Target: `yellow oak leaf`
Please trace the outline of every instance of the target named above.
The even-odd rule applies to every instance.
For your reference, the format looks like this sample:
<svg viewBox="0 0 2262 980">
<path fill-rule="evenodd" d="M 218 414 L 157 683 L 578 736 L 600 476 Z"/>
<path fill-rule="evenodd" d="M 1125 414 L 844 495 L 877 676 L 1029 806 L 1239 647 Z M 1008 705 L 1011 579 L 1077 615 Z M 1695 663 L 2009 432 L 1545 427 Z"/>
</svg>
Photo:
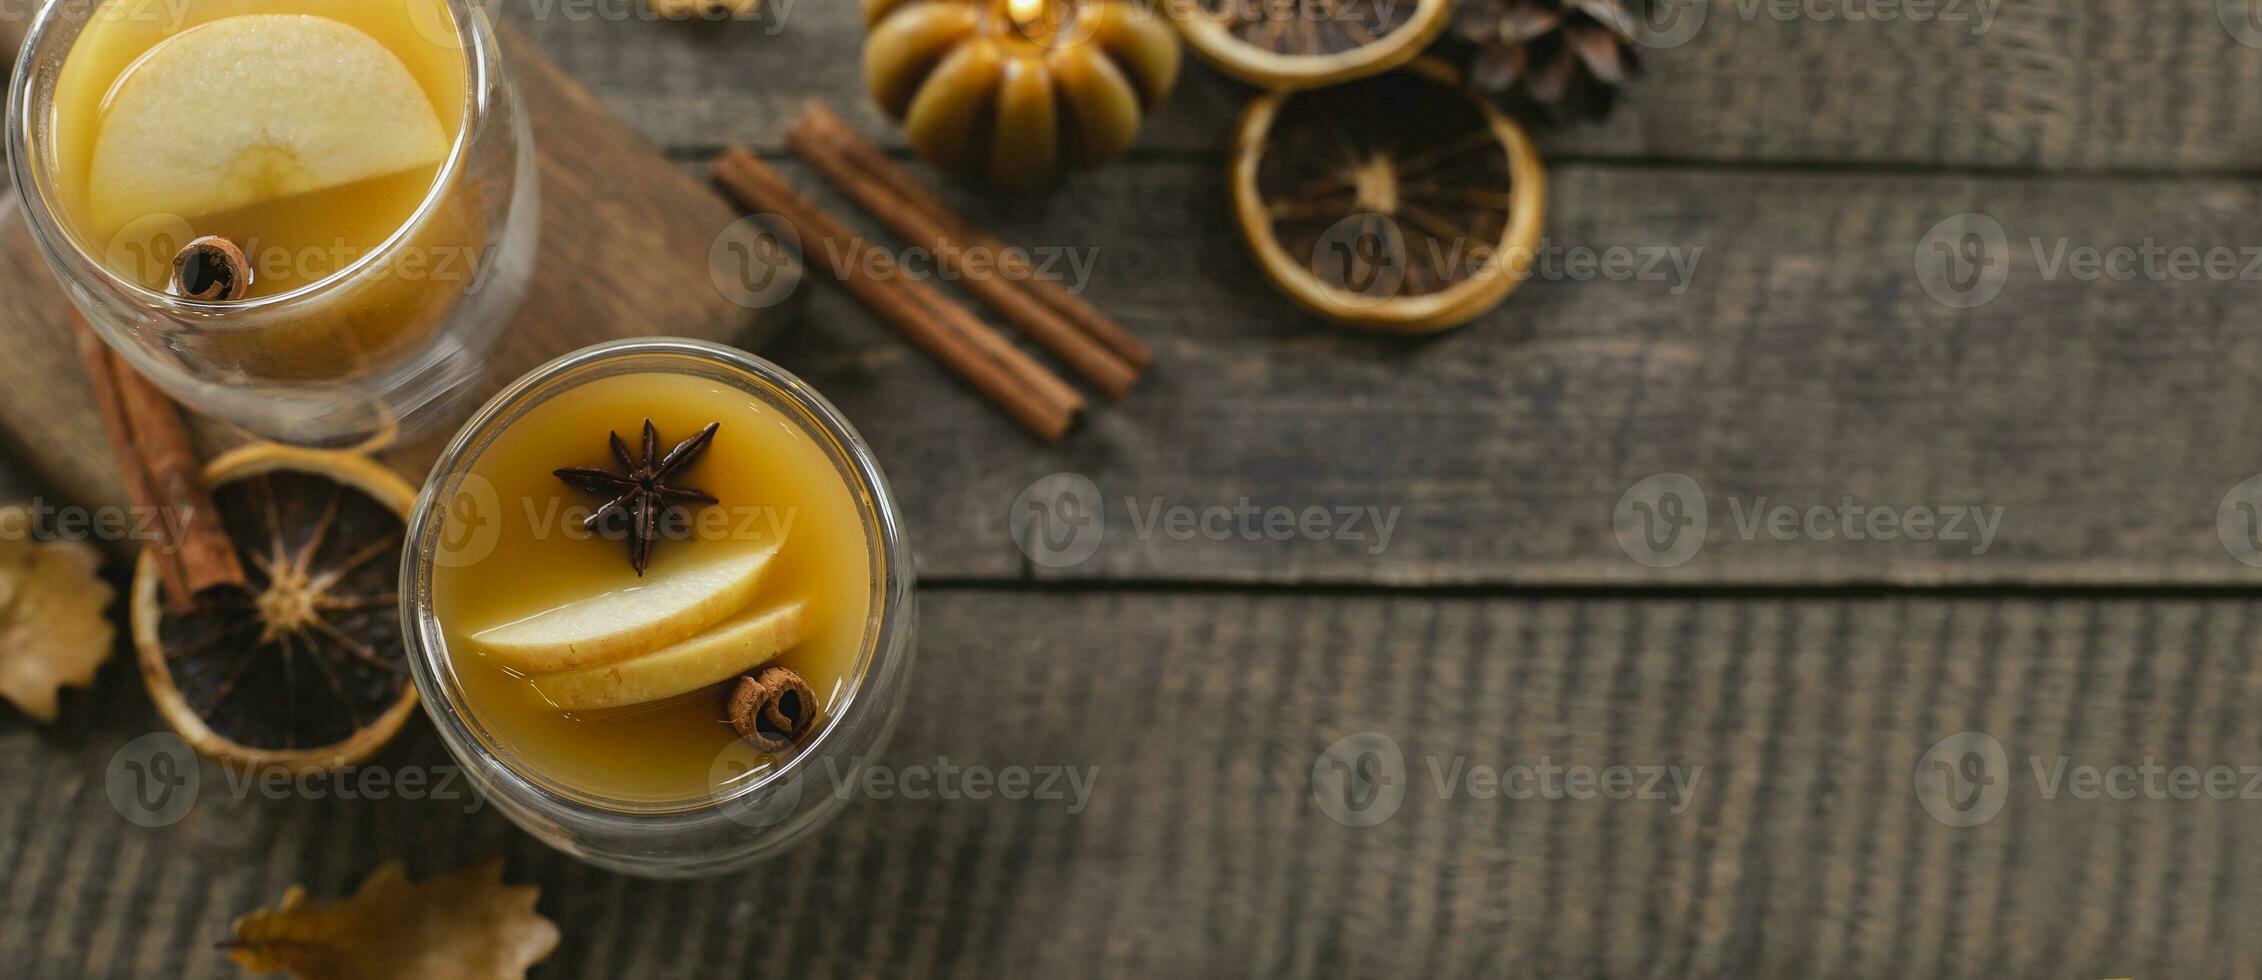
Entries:
<svg viewBox="0 0 2262 980">
<path fill-rule="evenodd" d="M 30 536 L 30 515 L 18 506 L 0 507 L 0 695 L 40 722 L 52 722 L 58 713 L 58 690 L 65 685 L 87 687 L 113 652 L 115 629 L 105 613 L 115 590 L 98 576 L 101 559 L 91 546 L 79 541 L 41 541 Z"/>
<path fill-rule="evenodd" d="M 561 935 L 554 924 L 534 910 L 540 891 L 537 886 L 504 886 L 500 857 L 411 884 L 400 861 L 390 862 L 375 870 L 351 898 L 310 904 L 300 886 L 289 888 L 276 908 L 255 911 L 236 919 L 229 955 L 241 966 L 255 972 L 289 971 L 306 980 L 385 980 L 408 977 L 423 980 L 492 980 L 523 977 L 527 969 L 553 952 Z"/>
</svg>

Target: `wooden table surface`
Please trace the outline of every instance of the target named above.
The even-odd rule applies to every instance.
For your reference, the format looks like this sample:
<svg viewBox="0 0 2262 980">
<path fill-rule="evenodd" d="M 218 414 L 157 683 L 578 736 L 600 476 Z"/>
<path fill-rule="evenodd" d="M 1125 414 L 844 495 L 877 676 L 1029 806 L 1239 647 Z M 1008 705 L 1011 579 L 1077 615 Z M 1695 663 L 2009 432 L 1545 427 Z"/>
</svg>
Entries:
<svg viewBox="0 0 2262 980">
<path fill-rule="evenodd" d="M 1688 44 L 1646 52 L 1649 73 L 1607 125 L 1541 135 L 1552 168 L 1551 244 L 1675 255 L 1697 263 L 1685 281 L 1541 278 L 1468 329 L 1420 342 L 1353 335 L 1301 316 L 1262 282 L 1224 207 L 1223 147 L 1247 91 L 1197 64 L 1130 156 L 1044 195 L 947 194 L 1012 242 L 1096 250 L 1087 297 L 1154 343 L 1158 363 L 1136 392 L 1057 447 L 1034 443 L 830 285 L 811 286 L 803 320 L 762 351 L 828 393 L 871 440 L 906 509 L 922 577 L 920 662 L 887 766 L 1074 767 L 1093 776 L 1087 800 L 860 799 L 787 858 L 725 880 L 653 884 L 576 865 L 467 801 L 205 798 L 182 824 L 145 830 L 120 819 L 102 779 L 120 745 L 159 726 L 124 656 L 47 728 L 0 709 L 0 959 L 29 975 L 225 976 L 227 922 L 297 883 L 334 896 L 392 857 L 423 875 L 499 852 L 564 934 L 541 976 L 933 976 L 2250 977 L 2262 975 L 2262 791 L 2262 680 L 2249 478 L 2262 472 L 2262 108 L 2262 37 L 2242 4 L 1960 0 L 1928 16 L 1848 20 L 1863 4 L 1697 3 L 1709 18 Z M 717 26 L 651 22 L 623 1 L 505 0 L 499 12 L 688 169 L 744 142 L 809 178 L 782 150 L 785 124 L 814 95 L 901 147 L 861 94 L 857 3 L 772 0 L 773 20 Z M 1089 561 L 1057 569 L 1028 560 L 1008 533 L 1009 509 L 1031 481 L 1062 471 L 1089 477 L 1105 502 L 1105 537 Z M 1676 771 L 1695 780 L 1685 799 L 1499 799 L 1463 777 L 1546 765 Z M 1169 535 L 1150 514 L 1243 506 L 1391 514 L 1389 536 Z M 1917 790 L 1936 742 L 1969 731 L 2002 746 L 2000 812 L 1966 828 Z M 1374 732 L 1397 746 L 1404 800 L 1372 827 L 1314 783 L 1339 738 Z M 1943 225 L 2001 229 L 1992 301 L 1966 308 L 1917 270 Z M 1617 525 L 1669 472 L 1710 525 L 1696 555 L 1665 568 Z M 2239 798 L 2079 792 L 2057 772 L 2228 767 Z M 1984 540 L 1847 540 L 1838 512 L 1997 514 Z M 446 752 L 419 722 L 378 763 L 441 766 Z M 2225 257 L 2194 272 L 2173 250 Z"/>
</svg>

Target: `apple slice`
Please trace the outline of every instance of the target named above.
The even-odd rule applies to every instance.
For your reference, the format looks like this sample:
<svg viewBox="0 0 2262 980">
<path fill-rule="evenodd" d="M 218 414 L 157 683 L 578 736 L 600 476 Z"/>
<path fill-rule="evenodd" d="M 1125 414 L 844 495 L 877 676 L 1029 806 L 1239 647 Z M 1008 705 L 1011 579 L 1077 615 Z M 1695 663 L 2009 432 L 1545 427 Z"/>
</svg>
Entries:
<svg viewBox="0 0 2262 980">
<path fill-rule="evenodd" d="M 694 564 L 669 562 L 633 585 L 578 600 L 521 620 L 473 633 L 470 638 L 484 652 L 506 666 L 525 673 L 552 673 L 614 662 L 665 648 L 704 630 L 748 605 L 778 547 L 774 542 L 769 547 Z"/>
<path fill-rule="evenodd" d="M 767 661 L 801 642 L 806 624 L 805 603 L 795 602 L 779 607 L 744 612 L 708 630 L 665 649 L 611 664 L 537 676 L 532 679 L 538 691 L 559 709 L 586 710 L 629 706 L 670 698 L 726 681 Z"/>
<path fill-rule="evenodd" d="M 227 210 L 437 164 L 449 153 L 450 142 L 427 94 L 398 58 L 373 37 L 340 21 L 306 14 L 263 14 L 229 17 L 187 30 L 157 45 L 122 79 L 103 114 L 90 166 L 91 208 L 96 224 L 111 229 L 152 214 L 173 214 L 192 220 Z"/>
</svg>

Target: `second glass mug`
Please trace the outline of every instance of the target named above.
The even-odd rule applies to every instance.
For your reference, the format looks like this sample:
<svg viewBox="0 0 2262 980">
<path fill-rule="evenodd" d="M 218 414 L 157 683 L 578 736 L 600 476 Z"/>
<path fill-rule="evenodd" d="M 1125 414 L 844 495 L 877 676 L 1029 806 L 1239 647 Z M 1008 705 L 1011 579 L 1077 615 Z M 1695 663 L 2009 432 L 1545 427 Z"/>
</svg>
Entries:
<svg viewBox="0 0 2262 980">
<path fill-rule="evenodd" d="M 38 12 L 18 60 L 9 99 L 7 150 L 29 229 L 73 304 L 101 338 L 146 377 L 188 408 L 269 438 L 307 445 L 378 445 L 450 419 L 478 389 L 487 348 L 524 296 L 534 263 L 539 217 L 537 169 L 529 123 L 491 23 L 472 0 L 432 0 L 408 13 L 415 37 L 460 58 L 464 109 L 445 159 L 414 212 L 388 236 L 327 275 L 281 293 L 230 302 L 205 302 L 160 292 L 115 270 L 170 261 L 193 234 L 187 221 L 175 215 L 150 215 L 137 230 L 91 246 L 73 229 L 58 161 L 58 126 L 92 126 L 90 119 L 58 119 L 57 90 L 75 43 L 98 17 L 171 17 L 169 32 L 193 26 L 201 3 L 218 16 L 249 9 L 244 0 L 195 0 L 187 6 L 132 0 L 55 0 Z"/>
<path fill-rule="evenodd" d="M 558 358 L 506 387 L 470 418 L 436 463 L 412 515 L 403 556 L 399 604 L 408 657 L 424 710 L 480 795 L 538 840 L 599 867 L 645 877 L 682 878 L 724 873 L 776 855 L 809 836 L 846 805 L 866 766 L 884 747 L 904 706 L 917 645 L 916 573 L 902 517 L 875 455 L 840 411 L 804 382 L 769 361 L 733 348 L 683 338 L 643 338 L 596 345 Z M 813 739 L 776 763 L 734 737 L 705 765 L 704 791 L 674 799 L 628 799 L 557 776 L 479 710 L 464 665 L 480 657 L 475 647 L 450 637 L 437 600 L 448 568 L 468 574 L 495 552 L 497 525 L 466 514 L 534 513 L 522 501 L 506 506 L 475 468 L 504 433 L 550 404 L 615 378 L 652 375 L 677 377 L 720 388 L 768 407 L 775 424 L 805 433 L 854 501 L 857 529 L 869 554 L 868 609 L 843 693 L 824 709 L 828 721 Z"/>
</svg>

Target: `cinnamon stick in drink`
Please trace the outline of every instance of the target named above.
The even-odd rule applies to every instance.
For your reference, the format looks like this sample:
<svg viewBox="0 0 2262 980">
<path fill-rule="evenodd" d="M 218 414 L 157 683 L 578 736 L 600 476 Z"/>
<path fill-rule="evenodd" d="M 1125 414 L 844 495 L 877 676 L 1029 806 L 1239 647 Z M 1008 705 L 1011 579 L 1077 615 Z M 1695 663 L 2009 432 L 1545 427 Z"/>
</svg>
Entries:
<svg viewBox="0 0 2262 980">
<path fill-rule="evenodd" d="M 148 546 L 165 588 L 168 608 L 185 612 L 205 591 L 222 586 L 245 586 L 244 568 L 202 478 L 202 469 L 176 405 L 101 341 L 75 313 L 72 320 L 106 432 L 134 508 L 177 515 L 177 519 L 158 521 L 160 540 Z"/>
</svg>

